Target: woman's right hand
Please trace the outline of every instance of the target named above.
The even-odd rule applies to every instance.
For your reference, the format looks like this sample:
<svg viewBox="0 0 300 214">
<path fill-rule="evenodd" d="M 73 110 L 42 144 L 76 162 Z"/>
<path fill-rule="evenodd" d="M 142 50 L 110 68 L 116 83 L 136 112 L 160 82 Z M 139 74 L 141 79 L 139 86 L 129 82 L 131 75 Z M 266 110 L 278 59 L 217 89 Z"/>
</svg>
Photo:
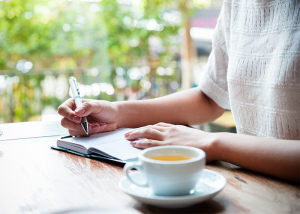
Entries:
<svg viewBox="0 0 300 214">
<path fill-rule="evenodd" d="M 81 125 L 81 118 L 86 116 L 89 123 L 88 129 L 89 135 L 95 134 L 101 132 L 112 131 L 117 128 L 117 113 L 118 115 L 117 104 L 105 101 L 82 99 L 82 107 L 76 108 L 75 102 L 73 98 L 70 98 L 63 103 L 58 109 L 59 114 L 64 117 L 61 121 L 61 125 L 69 130 L 70 135 L 75 136 L 86 136 L 86 135 Z"/>
</svg>

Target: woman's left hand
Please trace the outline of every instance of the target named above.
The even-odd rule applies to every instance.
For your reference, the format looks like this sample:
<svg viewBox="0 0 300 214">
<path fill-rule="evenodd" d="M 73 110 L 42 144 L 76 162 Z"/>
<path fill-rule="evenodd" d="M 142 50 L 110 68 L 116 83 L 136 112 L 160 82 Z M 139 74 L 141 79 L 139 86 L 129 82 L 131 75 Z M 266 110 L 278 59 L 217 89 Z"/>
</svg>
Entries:
<svg viewBox="0 0 300 214">
<path fill-rule="evenodd" d="M 216 159 L 215 155 L 212 148 L 213 143 L 216 139 L 216 135 L 214 133 L 210 133 L 204 132 L 200 130 L 180 125 L 175 125 L 164 123 L 157 123 L 159 124 L 151 125 L 139 128 L 125 134 L 126 139 L 130 141 L 132 146 L 143 149 L 156 146 L 173 145 L 180 145 L 196 147 L 202 149 L 206 154 L 206 161 L 208 162 Z"/>
</svg>

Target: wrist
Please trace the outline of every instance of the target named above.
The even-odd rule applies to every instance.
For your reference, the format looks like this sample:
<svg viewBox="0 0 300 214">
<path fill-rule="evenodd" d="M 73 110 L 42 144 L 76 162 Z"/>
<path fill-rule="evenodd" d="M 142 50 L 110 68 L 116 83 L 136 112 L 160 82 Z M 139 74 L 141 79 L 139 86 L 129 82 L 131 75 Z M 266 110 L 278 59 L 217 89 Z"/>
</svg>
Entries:
<svg viewBox="0 0 300 214">
<path fill-rule="evenodd" d="M 226 138 L 226 134 L 228 133 L 211 133 L 213 136 L 210 142 L 209 147 L 209 153 L 212 154 L 212 160 L 221 160 L 225 159 L 223 158 L 224 150 L 223 151 L 222 147 L 224 143 L 224 139 Z"/>
<path fill-rule="evenodd" d="M 121 128 L 126 127 L 125 122 L 124 124 L 125 119 L 124 121 L 124 117 L 126 114 L 124 112 L 124 101 L 120 101 L 116 102 L 113 102 L 116 113 L 117 128 Z"/>
</svg>

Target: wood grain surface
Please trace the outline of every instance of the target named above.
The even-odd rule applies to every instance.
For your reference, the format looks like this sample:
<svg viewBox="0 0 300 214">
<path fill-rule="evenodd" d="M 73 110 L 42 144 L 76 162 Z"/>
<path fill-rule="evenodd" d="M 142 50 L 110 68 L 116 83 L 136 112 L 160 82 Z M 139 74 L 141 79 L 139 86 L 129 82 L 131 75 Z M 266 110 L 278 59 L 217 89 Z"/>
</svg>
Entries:
<svg viewBox="0 0 300 214">
<path fill-rule="evenodd" d="M 122 192 L 118 187 L 118 182 L 124 175 L 121 167 L 50 149 L 51 145 L 56 144 L 57 137 L 48 137 L 6 141 L 0 141 L 0 213 L 65 213 L 69 210 L 95 209 L 101 213 L 179 213 L 279 213 L 300 213 L 300 189 L 299 185 L 248 171 L 224 162 L 215 162 L 207 165 L 206 168 L 220 173 L 226 177 L 228 184 L 220 194 L 208 201 L 188 208 L 178 209 L 163 209 L 141 204 Z"/>
</svg>

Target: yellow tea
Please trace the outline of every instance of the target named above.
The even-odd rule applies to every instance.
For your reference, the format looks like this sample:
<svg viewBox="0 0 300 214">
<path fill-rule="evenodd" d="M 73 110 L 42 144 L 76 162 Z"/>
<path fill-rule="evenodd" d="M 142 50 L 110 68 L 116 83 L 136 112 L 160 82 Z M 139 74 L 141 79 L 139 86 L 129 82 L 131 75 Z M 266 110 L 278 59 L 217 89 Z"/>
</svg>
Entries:
<svg viewBox="0 0 300 214">
<path fill-rule="evenodd" d="M 188 160 L 192 158 L 188 156 L 178 155 L 162 155 L 164 156 L 159 156 L 151 157 L 150 159 L 162 161 L 177 161 Z"/>
</svg>

